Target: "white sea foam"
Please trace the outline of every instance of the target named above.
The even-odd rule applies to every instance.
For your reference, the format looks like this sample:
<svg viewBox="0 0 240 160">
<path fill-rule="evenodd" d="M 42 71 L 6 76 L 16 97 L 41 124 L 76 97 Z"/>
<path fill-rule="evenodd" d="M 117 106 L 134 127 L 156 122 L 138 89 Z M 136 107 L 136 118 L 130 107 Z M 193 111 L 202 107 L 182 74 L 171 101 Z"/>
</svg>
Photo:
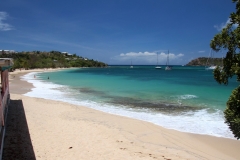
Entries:
<svg viewBox="0 0 240 160">
<path fill-rule="evenodd" d="M 186 94 L 187 95 L 183 95 L 179 96 L 179 99 L 184 99 L 182 100 L 189 99 L 193 99 L 198 97 L 196 95 L 192 95 Z"/>
<path fill-rule="evenodd" d="M 174 96 L 172 97 L 177 99 L 177 103 L 180 105 L 182 105 L 184 101 L 191 100 L 198 98 L 196 95 L 184 94 L 185 95 Z"/>
<path fill-rule="evenodd" d="M 231 132 L 228 127 L 224 122 L 224 119 L 222 111 L 217 111 L 213 113 L 208 111 L 207 109 L 203 109 L 195 112 L 189 112 L 182 115 L 173 116 L 171 115 L 167 115 L 146 110 L 136 110 L 131 108 L 127 109 L 126 107 L 119 106 L 115 106 L 102 103 L 98 103 L 87 99 L 83 99 L 81 100 L 74 98 L 71 89 L 61 85 L 54 84 L 50 82 L 40 80 L 37 78 L 33 78 L 34 73 L 30 73 L 22 77 L 22 78 L 33 84 L 35 88 L 34 88 L 29 92 L 25 94 L 27 96 L 55 100 L 67 102 L 72 104 L 81 105 L 98 110 L 113 114 L 120 115 L 141 120 L 150 122 L 163 127 L 180 131 L 193 133 L 200 134 L 210 135 L 219 137 L 234 138 Z M 179 97 L 185 99 L 198 98 L 193 95 L 183 95 Z M 80 93 L 73 93 L 76 94 L 82 94 Z"/>
<path fill-rule="evenodd" d="M 65 88 L 66 88 L 65 86 L 54 84 L 50 82 L 42 81 L 36 78 L 33 78 L 33 75 L 38 74 L 33 72 L 32 73 L 26 74 L 27 75 L 20 77 L 23 79 L 28 81 L 28 82 L 33 84 L 34 88 L 32 88 L 31 92 L 26 93 L 25 95 L 31 97 L 36 97 L 48 99 L 58 100 L 64 98 L 66 94 L 66 92 L 62 92 L 58 89 Z"/>
</svg>

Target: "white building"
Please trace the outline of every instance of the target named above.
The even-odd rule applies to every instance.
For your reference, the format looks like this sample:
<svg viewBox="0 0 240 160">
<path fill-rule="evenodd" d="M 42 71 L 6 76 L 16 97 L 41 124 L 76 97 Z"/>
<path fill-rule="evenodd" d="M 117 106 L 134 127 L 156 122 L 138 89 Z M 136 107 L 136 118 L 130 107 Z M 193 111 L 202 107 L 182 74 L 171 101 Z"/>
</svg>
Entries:
<svg viewBox="0 0 240 160">
<path fill-rule="evenodd" d="M 15 53 L 15 51 L 13 50 L 0 50 L 0 54 L 6 54 Z"/>
</svg>

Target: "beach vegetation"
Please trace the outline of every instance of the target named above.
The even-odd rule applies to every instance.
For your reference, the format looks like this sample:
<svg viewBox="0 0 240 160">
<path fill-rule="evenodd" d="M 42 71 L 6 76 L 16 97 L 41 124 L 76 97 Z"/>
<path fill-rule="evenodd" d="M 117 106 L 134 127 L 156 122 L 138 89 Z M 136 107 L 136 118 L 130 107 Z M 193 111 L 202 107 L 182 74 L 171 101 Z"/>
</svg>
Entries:
<svg viewBox="0 0 240 160">
<path fill-rule="evenodd" d="M 60 68 L 79 67 L 105 67 L 108 65 L 106 64 L 98 61 L 85 59 L 80 56 L 75 55 L 77 54 L 72 54 L 62 53 L 58 51 L 43 52 L 39 51 L 33 51 L 31 52 L 23 52 L 4 54 L 0 54 L 0 58 L 13 58 L 14 61 L 13 70 L 15 69 L 22 68 L 26 69 L 45 68 Z"/>
<path fill-rule="evenodd" d="M 230 14 L 229 21 L 229 23 L 227 23 L 226 27 L 221 30 L 221 32 L 214 36 L 215 37 L 211 40 L 210 47 L 217 52 L 221 50 L 226 52 L 226 56 L 223 60 L 223 67 L 217 67 L 214 71 L 214 77 L 215 79 L 218 83 L 227 85 L 228 83 L 228 79 L 233 77 L 237 77 L 237 81 L 240 81 L 240 0 L 232 0 L 236 5 L 236 11 Z M 225 122 L 229 127 L 233 134 L 235 138 L 240 139 L 240 86 L 237 87 L 237 88 L 233 90 L 227 102 L 227 106 L 224 112 L 225 120 Z"/>
</svg>

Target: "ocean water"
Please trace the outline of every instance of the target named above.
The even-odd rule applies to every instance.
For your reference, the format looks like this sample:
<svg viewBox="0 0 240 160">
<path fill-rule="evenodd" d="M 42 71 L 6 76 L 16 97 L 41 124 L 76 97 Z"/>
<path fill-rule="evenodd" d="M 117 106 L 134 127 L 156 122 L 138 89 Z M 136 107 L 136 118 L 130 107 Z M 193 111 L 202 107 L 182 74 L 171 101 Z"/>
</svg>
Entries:
<svg viewBox="0 0 240 160">
<path fill-rule="evenodd" d="M 24 95 L 32 97 L 36 97 L 61 101 L 92 108 L 113 114 L 120 115 L 141 120 L 150 122 L 163 127 L 180 131 L 201 134 L 216 136 L 220 137 L 233 138 L 232 134 L 228 127 L 224 122 L 224 117 L 223 112 L 226 107 L 226 103 L 232 90 L 239 85 L 235 78 L 231 79 L 228 86 L 220 85 L 214 80 L 212 72 L 202 67 L 174 66 L 172 71 L 158 70 L 152 66 L 134 66 L 134 69 L 127 66 L 110 66 L 106 68 L 85 68 L 65 69 L 60 71 L 37 73 L 29 73 L 21 78 L 35 85 L 33 89 Z"/>
</svg>

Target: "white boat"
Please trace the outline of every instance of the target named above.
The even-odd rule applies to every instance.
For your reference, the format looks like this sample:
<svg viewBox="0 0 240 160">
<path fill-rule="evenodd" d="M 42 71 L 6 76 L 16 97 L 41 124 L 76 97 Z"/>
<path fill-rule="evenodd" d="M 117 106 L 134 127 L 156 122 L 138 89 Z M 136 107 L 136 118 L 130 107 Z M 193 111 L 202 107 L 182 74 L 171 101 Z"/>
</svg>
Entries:
<svg viewBox="0 0 240 160">
<path fill-rule="evenodd" d="M 172 67 L 171 66 L 167 66 L 166 65 L 165 70 L 172 70 Z"/>
<path fill-rule="evenodd" d="M 210 66 L 205 68 L 207 70 L 212 70 L 216 69 L 217 66 Z"/>
<path fill-rule="evenodd" d="M 173 67 L 169 66 L 169 52 L 168 50 L 167 60 L 165 70 L 172 70 L 172 68 Z"/>
<path fill-rule="evenodd" d="M 156 65 L 155 69 L 161 69 L 163 67 L 158 66 L 158 52 L 157 54 L 157 67 Z"/>
<path fill-rule="evenodd" d="M 131 64 L 130 68 L 133 68 L 132 62 L 131 60 Z"/>
<path fill-rule="evenodd" d="M 217 66 L 213 65 L 213 60 L 214 54 L 213 56 L 212 50 L 210 50 L 209 57 L 206 64 L 205 69 L 208 70 L 213 70 L 217 68 Z"/>
</svg>

